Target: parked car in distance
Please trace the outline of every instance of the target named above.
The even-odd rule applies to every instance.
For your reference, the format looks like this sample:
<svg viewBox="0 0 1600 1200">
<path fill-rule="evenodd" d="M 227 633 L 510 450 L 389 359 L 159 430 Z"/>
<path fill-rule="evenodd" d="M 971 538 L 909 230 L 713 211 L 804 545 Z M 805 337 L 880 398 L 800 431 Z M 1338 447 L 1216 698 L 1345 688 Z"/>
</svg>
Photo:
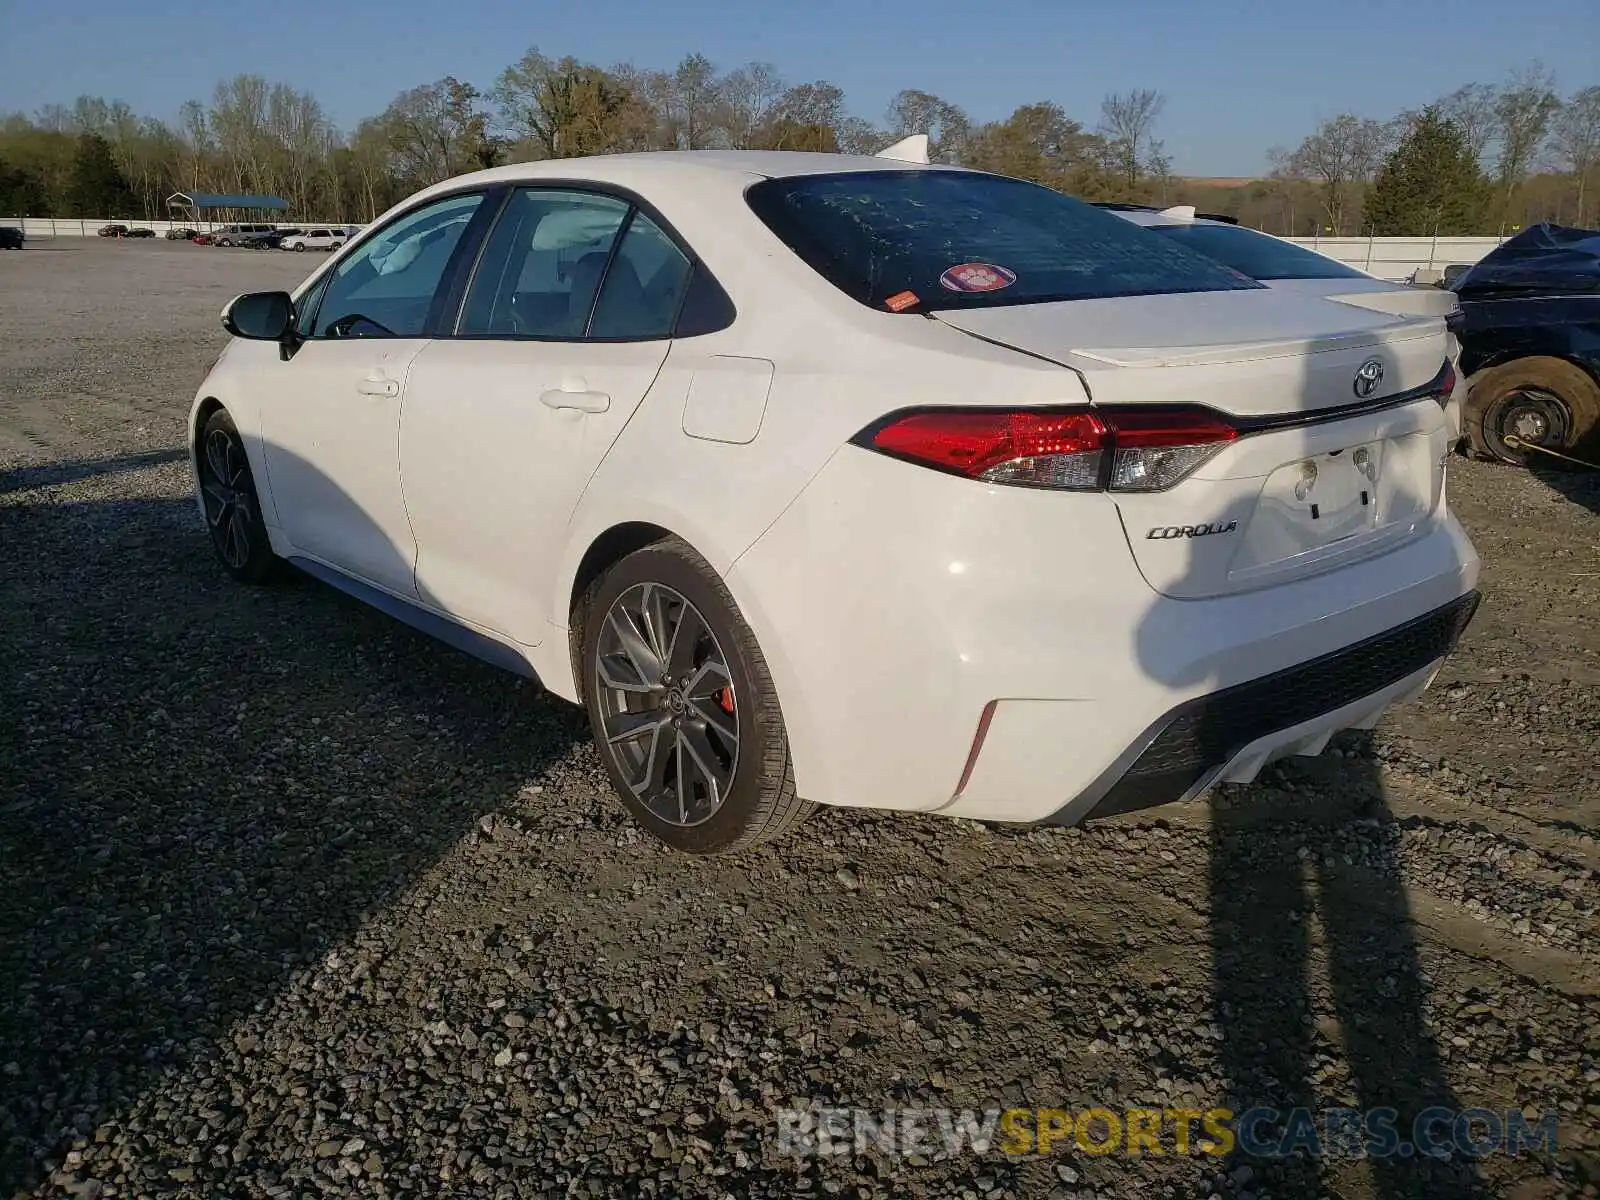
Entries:
<svg viewBox="0 0 1600 1200">
<path fill-rule="evenodd" d="M 200 231 L 193 234 L 190 240 L 197 245 L 208 245 L 212 244 L 213 234 L 206 231 Z"/>
<path fill-rule="evenodd" d="M 1331 298 L 1361 296 L 1366 305 L 1384 305 L 1383 294 L 1393 299 L 1387 311 L 1421 316 L 1428 312 L 1445 322 L 1448 331 L 1456 305 L 1435 294 L 1420 302 L 1412 287 L 1380 279 L 1362 270 L 1292 242 L 1238 224 L 1233 217 L 1197 213 L 1191 205 L 1159 209 L 1153 206 L 1108 203 L 1096 205 L 1212 258 L 1276 290 L 1316 294 Z M 1452 330 L 1446 333 L 1453 372 L 1451 386 L 1442 393 L 1453 446 L 1461 440 L 1466 388 L 1459 362 L 1460 346 Z"/>
<path fill-rule="evenodd" d="M 191 240 L 195 237 L 197 232 L 195 229 L 187 227 L 174 227 L 168 229 L 164 235 L 167 240 Z"/>
<path fill-rule="evenodd" d="M 118 223 L 111 223 L 101 227 L 97 232 L 98 236 L 103 237 L 122 237 L 127 235 L 129 228 L 127 225 Z"/>
<path fill-rule="evenodd" d="M 20 250 L 24 248 L 25 237 L 23 229 L 12 226 L 0 226 L 0 249 L 13 250 Z"/>
<path fill-rule="evenodd" d="M 347 241 L 349 235 L 341 228 L 316 227 L 309 230 L 294 232 L 283 237 L 280 244 L 281 249 L 302 252 L 309 250 L 319 250 L 330 251 L 336 249 Z"/>
<path fill-rule="evenodd" d="M 212 232 L 210 244 L 219 247 L 231 247 L 245 244 L 243 240 L 247 235 L 272 233 L 276 227 L 269 224 L 233 224 L 225 225 Z"/>
<path fill-rule="evenodd" d="M 235 243 L 241 247 L 255 249 L 276 249 L 280 244 L 282 235 L 277 229 L 270 229 L 240 234 Z"/>
<path fill-rule="evenodd" d="M 154 238 L 156 235 L 153 229 L 146 227 L 132 227 L 127 229 L 123 236 L 129 238 Z"/>
<path fill-rule="evenodd" d="M 928 164 L 923 137 L 871 157 L 787 152 L 672 152 L 515 164 L 444 181 L 404 201 L 295 289 L 237 296 L 222 315 L 231 340 L 192 398 L 188 443 L 198 511 L 221 569 L 242 582 L 262 582 L 286 562 L 581 705 L 620 803 L 654 836 L 691 853 L 730 851 L 785 834 L 818 802 L 1064 825 L 1196 796 L 1290 754 L 1311 754 L 1427 687 L 1476 610 L 1479 560 L 1446 500 L 1448 344 L 1443 322 L 1266 286 L 1202 254 L 1036 183 Z"/>
<path fill-rule="evenodd" d="M 1600 231 L 1540 223 L 1515 235 L 1459 276 L 1453 288 L 1463 310 L 1461 363 L 1468 383 L 1465 424 L 1473 453 L 1517 465 L 1561 466 L 1564 457 L 1600 464 Z"/>
</svg>

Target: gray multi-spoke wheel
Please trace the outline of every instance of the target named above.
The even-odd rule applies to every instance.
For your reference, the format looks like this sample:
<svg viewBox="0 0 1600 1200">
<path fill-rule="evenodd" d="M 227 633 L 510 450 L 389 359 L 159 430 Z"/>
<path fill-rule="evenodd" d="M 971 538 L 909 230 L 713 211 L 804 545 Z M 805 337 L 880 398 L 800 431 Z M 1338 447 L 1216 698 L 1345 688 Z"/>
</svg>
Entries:
<svg viewBox="0 0 1600 1200">
<path fill-rule="evenodd" d="M 213 550 L 224 568 L 235 577 L 248 582 L 262 582 L 273 573 L 279 561 L 271 550 L 244 447 L 234 423 L 225 411 L 219 410 L 209 418 L 200 436 L 197 463 L 202 504 Z"/>
<path fill-rule="evenodd" d="M 620 799 L 643 826 L 676 848 L 703 854 L 740 849 L 783 834 L 812 809 L 795 791 L 781 712 L 764 656 L 721 579 L 690 547 L 670 538 L 627 555 L 591 585 L 573 615 L 583 632 L 579 666 L 582 690 L 596 741 Z"/>
<path fill-rule="evenodd" d="M 665 584 L 645 582 L 632 586 L 611 603 L 601 626 L 593 683 L 607 749 L 632 795 L 659 820 L 677 826 L 698 826 L 718 812 L 729 792 L 739 761 L 737 699 L 724 652 L 696 606 Z"/>
</svg>

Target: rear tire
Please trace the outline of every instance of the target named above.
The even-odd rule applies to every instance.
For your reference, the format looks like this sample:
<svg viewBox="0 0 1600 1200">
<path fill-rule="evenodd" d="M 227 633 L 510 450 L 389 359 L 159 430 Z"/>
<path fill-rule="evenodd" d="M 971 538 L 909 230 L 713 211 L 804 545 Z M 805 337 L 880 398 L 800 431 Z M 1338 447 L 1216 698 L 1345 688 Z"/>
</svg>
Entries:
<svg viewBox="0 0 1600 1200">
<path fill-rule="evenodd" d="M 1512 438 L 1570 456 L 1592 455 L 1600 435 L 1600 385 L 1573 363 L 1551 357 L 1531 357 L 1514 360 L 1479 372 L 1470 378 L 1463 420 L 1470 446 L 1476 456 L 1524 466 L 1562 466 L 1562 460 L 1536 450 L 1507 444 Z"/>
<path fill-rule="evenodd" d="M 639 824 L 674 849 L 699 854 L 732 853 L 784 835 L 806 818 L 815 806 L 796 795 L 783 716 L 765 658 L 721 578 L 698 554 L 678 539 L 665 539 L 626 556 L 590 586 L 575 615 L 583 624 L 579 685 L 596 743 L 619 798 Z"/>
</svg>

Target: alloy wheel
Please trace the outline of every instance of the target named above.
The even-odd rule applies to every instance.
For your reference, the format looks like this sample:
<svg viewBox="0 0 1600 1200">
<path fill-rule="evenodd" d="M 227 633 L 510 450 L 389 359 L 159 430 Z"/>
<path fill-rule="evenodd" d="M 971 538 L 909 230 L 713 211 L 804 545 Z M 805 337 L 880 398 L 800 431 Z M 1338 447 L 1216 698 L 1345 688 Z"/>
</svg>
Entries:
<svg viewBox="0 0 1600 1200">
<path fill-rule="evenodd" d="M 241 445 L 226 429 L 213 429 L 206 437 L 201 474 L 202 495 L 209 528 L 216 549 L 226 564 L 236 570 L 243 570 L 251 554 L 250 536 L 256 508 L 247 460 Z"/>
<path fill-rule="evenodd" d="M 658 820 L 680 827 L 699 825 L 712 817 L 724 804 L 737 771 L 740 740 L 737 701 L 725 653 L 701 612 L 684 595 L 660 583 L 639 583 L 619 595 L 604 616 L 596 648 L 594 684 L 606 749 L 635 799 Z"/>
</svg>

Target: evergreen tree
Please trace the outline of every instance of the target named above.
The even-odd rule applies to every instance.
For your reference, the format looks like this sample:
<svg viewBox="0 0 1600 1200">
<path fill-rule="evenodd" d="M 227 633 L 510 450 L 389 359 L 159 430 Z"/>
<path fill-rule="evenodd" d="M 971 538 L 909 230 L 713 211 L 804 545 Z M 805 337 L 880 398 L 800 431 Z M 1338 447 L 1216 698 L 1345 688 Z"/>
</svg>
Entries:
<svg viewBox="0 0 1600 1200">
<path fill-rule="evenodd" d="M 78 139 L 71 177 L 71 200 L 78 216 L 94 216 L 115 217 L 132 215 L 136 200 L 128 181 L 116 164 L 108 140 L 97 134 L 83 134 Z"/>
<path fill-rule="evenodd" d="M 1382 166 L 1367 196 L 1364 208 L 1366 231 L 1375 236 L 1465 235 L 1480 232 L 1485 202 L 1485 186 L 1476 160 L 1461 129 L 1435 105 L 1424 108 Z"/>
</svg>

